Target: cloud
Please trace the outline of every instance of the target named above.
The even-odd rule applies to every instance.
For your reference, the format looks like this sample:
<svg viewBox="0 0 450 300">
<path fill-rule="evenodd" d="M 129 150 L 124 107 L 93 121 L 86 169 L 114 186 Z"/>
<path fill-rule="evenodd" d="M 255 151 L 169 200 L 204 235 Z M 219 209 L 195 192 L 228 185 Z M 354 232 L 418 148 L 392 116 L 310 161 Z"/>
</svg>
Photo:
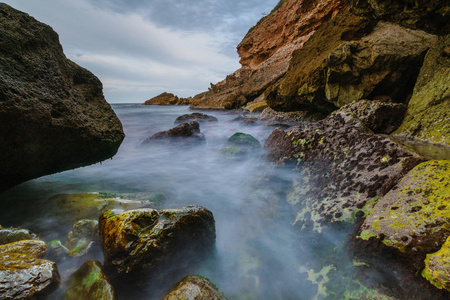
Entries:
<svg viewBox="0 0 450 300">
<path fill-rule="evenodd" d="M 28 13 L 40 21 L 49 24 L 59 35 L 67 57 L 93 72 L 103 82 L 105 97 L 110 102 L 141 102 L 164 91 L 173 92 L 183 97 L 192 96 L 207 89 L 210 83 L 219 81 L 239 67 L 237 54 L 235 48 L 247 31 L 261 16 L 259 10 L 266 9 L 270 10 L 278 1 L 258 1 L 194 0 L 190 1 L 160 0 L 147 1 L 141 0 L 2 0 L 12 6 Z"/>
</svg>

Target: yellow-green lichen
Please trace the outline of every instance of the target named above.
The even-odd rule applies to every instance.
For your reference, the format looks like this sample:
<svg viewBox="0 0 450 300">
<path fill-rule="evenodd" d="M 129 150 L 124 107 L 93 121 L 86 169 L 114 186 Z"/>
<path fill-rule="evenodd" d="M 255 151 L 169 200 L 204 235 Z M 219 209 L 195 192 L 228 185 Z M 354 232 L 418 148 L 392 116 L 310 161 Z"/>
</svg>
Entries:
<svg viewBox="0 0 450 300">
<path fill-rule="evenodd" d="M 427 255 L 425 261 L 425 267 L 421 274 L 424 277 L 439 289 L 445 289 L 450 290 L 450 238 L 448 238 L 446 242 L 443 246 L 438 252 Z"/>
</svg>

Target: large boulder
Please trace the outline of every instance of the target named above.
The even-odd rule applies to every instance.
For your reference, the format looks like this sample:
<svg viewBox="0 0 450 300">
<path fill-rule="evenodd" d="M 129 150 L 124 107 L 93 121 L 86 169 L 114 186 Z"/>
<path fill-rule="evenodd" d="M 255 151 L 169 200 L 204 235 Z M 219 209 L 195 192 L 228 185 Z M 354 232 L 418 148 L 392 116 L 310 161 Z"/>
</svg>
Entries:
<svg viewBox="0 0 450 300">
<path fill-rule="evenodd" d="M 144 102 L 144 105 L 189 105 L 190 98 L 180 98 L 171 93 L 163 92 L 165 93 L 163 93 L 148 100 Z"/>
<path fill-rule="evenodd" d="M 110 283 L 99 262 L 94 260 L 89 260 L 82 265 L 75 273 L 73 273 L 65 284 L 66 285 L 64 295 L 64 299 L 71 300 L 84 299 L 88 300 L 90 299 L 95 300 L 99 299 L 104 300 L 112 300 L 116 298 L 113 286 Z"/>
<path fill-rule="evenodd" d="M 418 78 L 411 100 L 409 101 L 408 108 L 405 118 L 401 126 L 394 134 L 412 136 L 432 142 L 439 143 L 450 146 L 450 41 L 450 35 L 440 37 L 435 44 L 428 52 Z"/>
<path fill-rule="evenodd" d="M 106 269 L 114 275 L 127 275 L 131 278 L 137 274 L 156 272 L 160 272 L 170 268 L 181 269 L 197 262 L 210 252 L 215 246 L 215 223 L 213 215 L 209 210 L 199 206 L 188 206 L 178 209 L 159 210 L 145 209 L 133 210 L 122 213 L 114 210 L 105 212 L 100 216 L 99 225 L 100 237 L 104 253 L 104 264 Z"/>
<path fill-rule="evenodd" d="M 203 277 L 199 276 L 187 276 L 180 281 L 162 300 L 177 300 L 181 299 L 190 300 L 226 300 L 226 297 L 218 290 L 216 286 L 207 279 Z"/>
<path fill-rule="evenodd" d="M 434 253 L 428 254 L 425 261 L 425 267 L 421 274 L 439 289 L 445 289 L 450 291 L 450 239 L 449 237 L 440 250 Z"/>
<path fill-rule="evenodd" d="M 1 2 L 0 7 L 0 172 L 0 191 L 30 179 L 49 174 L 94 163 L 112 157 L 117 151 L 124 137 L 122 126 L 109 104 L 104 99 L 101 81 L 90 72 L 67 59 L 59 42 L 57 34 L 48 26 L 23 13 L 16 10 Z"/>
<path fill-rule="evenodd" d="M 38 240 L 23 240 L 11 243 L 2 245 L 0 245 L 0 255 L 7 255 L 15 253 L 19 253 L 28 255 L 33 257 L 40 258 L 44 256 L 47 252 L 47 247 L 44 241 Z"/>
<path fill-rule="evenodd" d="M 151 136 L 144 140 L 142 144 L 151 144 L 158 143 L 178 145 L 193 145 L 200 144 L 205 142 L 205 137 L 200 131 L 199 123 L 196 121 L 192 121 L 188 123 L 183 123 L 167 131 L 162 131 L 155 134 Z"/>
<path fill-rule="evenodd" d="M 424 159 L 386 137 L 375 135 L 357 119 L 352 114 L 344 112 L 335 112 L 325 119 L 311 124 L 304 129 L 294 127 L 285 132 L 280 129 L 275 130 L 267 140 L 265 146 L 268 151 L 268 159 L 278 164 L 285 164 L 292 163 L 298 171 L 298 175 L 294 179 L 292 192 L 288 196 L 288 200 L 293 206 L 297 214 L 295 223 L 301 227 L 309 227 L 320 232 L 325 224 L 337 222 L 348 222 L 353 223 L 358 217 L 362 217 L 373 204 L 395 186 L 400 179 Z"/>
<path fill-rule="evenodd" d="M 175 120 L 175 124 L 179 123 L 195 121 L 200 122 L 198 123 L 205 122 L 217 122 L 218 120 L 216 117 L 201 113 L 194 113 L 190 114 L 186 114 L 179 117 Z"/>
</svg>

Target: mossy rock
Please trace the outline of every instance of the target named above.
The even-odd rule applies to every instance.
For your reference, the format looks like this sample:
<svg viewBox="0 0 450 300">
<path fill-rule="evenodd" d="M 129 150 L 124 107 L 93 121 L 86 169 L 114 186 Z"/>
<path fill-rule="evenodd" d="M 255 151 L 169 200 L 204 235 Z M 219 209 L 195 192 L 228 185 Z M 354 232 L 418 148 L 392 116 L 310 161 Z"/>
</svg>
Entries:
<svg viewBox="0 0 450 300">
<path fill-rule="evenodd" d="M 23 254 L 34 257 L 39 258 L 43 257 L 47 252 L 47 248 L 45 242 L 38 240 L 21 240 L 13 243 L 5 244 L 0 246 L 0 255 L 7 255 L 12 253 L 16 253 Z"/>
<path fill-rule="evenodd" d="M 425 162 L 417 166 L 402 179 L 400 183 L 378 202 L 360 228 L 359 238 L 370 242 L 380 240 L 387 246 L 397 250 L 401 254 L 407 256 L 419 256 L 436 251 L 441 247 L 450 234 L 450 160 L 438 160 Z"/>
<path fill-rule="evenodd" d="M 437 253 L 428 254 L 425 261 L 425 269 L 421 272 L 422 276 L 428 280 L 439 289 L 445 289 L 450 291 L 450 238 L 448 238 L 446 242 L 439 251 L 435 252 Z"/>
<path fill-rule="evenodd" d="M 0 245 L 14 242 L 22 240 L 34 240 L 39 238 L 33 233 L 26 229 L 16 228 L 4 228 L 0 225 Z"/>
<path fill-rule="evenodd" d="M 184 278 L 162 299 L 165 300 L 177 300 L 181 299 L 190 300 L 224 300 L 228 299 L 217 289 L 217 287 L 206 278 L 196 275 L 192 275 Z"/>
<path fill-rule="evenodd" d="M 102 299 L 100 300 L 116 299 L 114 289 L 104 272 L 103 272 L 101 264 L 97 261 L 93 260 L 89 260 L 82 265 L 75 273 L 71 275 L 66 284 L 64 299 L 71 300 L 85 299 L 87 300 L 91 299 L 93 300 Z"/>
<path fill-rule="evenodd" d="M 246 152 L 240 150 L 235 148 L 236 147 L 225 147 L 221 149 L 219 153 L 223 158 L 233 160 L 240 160 L 245 158 L 246 156 Z"/>
<path fill-rule="evenodd" d="M 233 147 L 239 149 L 260 149 L 261 145 L 259 141 L 251 135 L 240 132 L 237 132 L 227 140 L 226 145 L 226 147 Z"/>
</svg>

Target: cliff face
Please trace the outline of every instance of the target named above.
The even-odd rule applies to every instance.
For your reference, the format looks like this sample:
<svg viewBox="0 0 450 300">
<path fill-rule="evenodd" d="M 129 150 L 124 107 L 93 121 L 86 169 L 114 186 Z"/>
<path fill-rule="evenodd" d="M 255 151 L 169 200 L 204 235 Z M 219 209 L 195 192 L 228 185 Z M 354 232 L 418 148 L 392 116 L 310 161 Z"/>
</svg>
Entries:
<svg viewBox="0 0 450 300">
<path fill-rule="evenodd" d="M 303 44 L 309 39 L 316 29 L 347 8 L 347 1 L 341 0 L 288 0 L 280 2 L 271 14 L 264 18 L 253 28 L 247 34 L 241 43 L 237 47 L 242 67 L 222 81 L 214 85 L 208 91 L 194 97 L 191 101 L 191 106 L 201 108 L 224 108 L 228 109 L 240 107 L 259 96 L 273 83 L 286 73 L 293 51 L 302 48 Z"/>
<path fill-rule="evenodd" d="M 57 35 L 50 27 L 37 21 L 33 18 L 4 4 L 0 5 L 0 191 L 30 179 L 49 174 L 97 162 L 112 157 L 117 151 L 124 137 L 122 126 L 109 104 L 104 99 L 101 82 L 92 73 L 69 60 L 65 57 Z"/>
</svg>

